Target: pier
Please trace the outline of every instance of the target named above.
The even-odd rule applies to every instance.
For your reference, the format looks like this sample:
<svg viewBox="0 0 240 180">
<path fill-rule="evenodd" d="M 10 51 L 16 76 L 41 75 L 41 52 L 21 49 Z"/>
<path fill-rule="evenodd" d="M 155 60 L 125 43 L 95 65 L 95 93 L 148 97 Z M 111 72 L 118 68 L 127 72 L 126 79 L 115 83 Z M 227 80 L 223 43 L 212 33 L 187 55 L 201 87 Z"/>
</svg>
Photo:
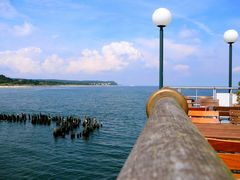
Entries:
<svg viewBox="0 0 240 180">
<path fill-rule="evenodd" d="M 151 96 L 147 104 L 147 111 L 148 119 L 145 125 L 122 169 L 118 177 L 119 180 L 132 179 L 182 179 L 186 180 L 199 179 L 220 180 L 235 179 L 231 171 L 221 159 L 225 155 L 219 155 L 208 142 L 203 135 L 187 115 L 188 111 L 188 105 L 186 99 L 181 94 L 174 90 L 169 88 L 163 88 Z"/>
</svg>

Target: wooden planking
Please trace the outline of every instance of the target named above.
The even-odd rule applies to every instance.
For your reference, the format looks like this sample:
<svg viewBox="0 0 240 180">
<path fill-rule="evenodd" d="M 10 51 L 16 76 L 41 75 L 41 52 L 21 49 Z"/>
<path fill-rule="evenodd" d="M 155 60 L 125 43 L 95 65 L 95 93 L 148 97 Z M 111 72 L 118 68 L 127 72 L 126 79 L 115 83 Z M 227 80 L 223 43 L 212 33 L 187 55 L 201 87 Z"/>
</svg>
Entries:
<svg viewBox="0 0 240 180">
<path fill-rule="evenodd" d="M 193 123 L 220 123 L 219 118 L 219 112 L 217 111 L 202 111 L 196 110 L 198 111 L 193 110 L 189 110 L 188 114 L 190 117 Z"/>
<path fill-rule="evenodd" d="M 219 111 L 219 116 L 229 116 L 229 111 Z"/>
<path fill-rule="evenodd" d="M 223 111 L 236 110 L 240 110 L 240 107 L 234 106 L 215 106 L 214 109 L 216 111 Z"/>
<path fill-rule="evenodd" d="M 199 130 L 202 134 L 204 136 L 208 138 L 228 139 L 239 140 L 240 140 L 240 126 L 231 124 L 195 124 L 195 125 Z"/>
<path fill-rule="evenodd" d="M 231 123 L 235 124 L 239 124 L 240 122 L 240 110 L 230 110 L 229 112 Z"/>
<path fill-rule="evenodd" d="M 213 107 L 213 110 L 218 111 L 219 111 L 219 115 L 222 116 L 229 116 L 229 111 L 232 110 L 239 110 L 240 112 L 240 107 L 232 106 L 229 107 L 225 106 L 217 106 Z"/>
<path fill-rule="evenodd" d="M 206 107 L 189 107 L 189 109 L 188 107 L 189 111 L 206 111 Z"/>
<path fill-rule="evenodd" d="M 239 180 L 240 178 L 240 174 L 233 174 L 236 179 Z"/>
<path fill-rule="evenodd" d="M 219 104 L 219 100 L 203 100 L 205 101 L 200 101 L 200 105 L 203 106 L 218 106 Z"/>
<path fill-rule="evenodd" d="M 230 170 L 240 170 L 240 154 L 230 154 L 218 153 L 219 156 L 224 162 Z"/>
<path fill-rule="evenodd" d="M 232 108 L 229 112 L 230 116 L 240 117 L 240 110 L 232 110 Z"/>
<path fill-rule="evenodd" d="M 201 101 L 202 100 L 213 100 L 213 96 L 199 96 L 198 95 L 197 100 Z"/>
<path fill-rule="evenodd" d="M 231 117 L 231 123 L 235 124 L 239 124 L 240 122 L 240 117 Z"/>
<path fill-rule="evenodd" d="M 195 123 L 220 123 L 220 121 L 218 119 L 214 118 L 203 118 L 195 117 L 191 117 L 192 122 Z"/>
<path fill-rule="evenodd" d="M 219 112 L 217 111 L 200 111 L 190 110 L 188 113 L 189 116 L 195 116 L 200 117 L 204 116 L 204 117 L 208 116 L 209 117 L 213 117 L 217 118 L 219 116 Z"/>
<path fill-rule="evenodd" d="M 240 139 L 239 141 L 237 140 L 227 140 L 212 138 L 207 138 L 208 141 L 215 150 L 218 151 L 231 153 L 240 152 Z"/>
</svg>

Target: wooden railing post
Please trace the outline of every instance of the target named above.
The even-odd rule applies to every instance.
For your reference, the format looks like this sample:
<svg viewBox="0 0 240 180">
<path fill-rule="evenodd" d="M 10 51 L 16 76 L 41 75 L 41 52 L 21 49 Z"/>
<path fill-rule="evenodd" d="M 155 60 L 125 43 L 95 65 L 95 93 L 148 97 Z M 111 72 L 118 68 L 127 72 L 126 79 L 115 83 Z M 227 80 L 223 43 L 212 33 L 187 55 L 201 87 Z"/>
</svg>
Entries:
<svg viewBox="0 0 240 180">
<path fill-rule="evenodd" d="M 147 106 L 148 121 L 147 121 L 143 130 L 136 142 L 118 177 L 119 180 L 134 179 L 152 180 L 153 179 L 166 179 L 170 180 L 175 179 L 193 180 L 197 179 L 220 180 L 234 179 L 231 173 L 209 144 L 199 132 L 198 130 L 190 120 L 186 114 L 187 108 L 187 103 L 183 96 L 173 89 L 168 88 L 164 88 L 152 95 L 149 99 Z"/>
</svg>

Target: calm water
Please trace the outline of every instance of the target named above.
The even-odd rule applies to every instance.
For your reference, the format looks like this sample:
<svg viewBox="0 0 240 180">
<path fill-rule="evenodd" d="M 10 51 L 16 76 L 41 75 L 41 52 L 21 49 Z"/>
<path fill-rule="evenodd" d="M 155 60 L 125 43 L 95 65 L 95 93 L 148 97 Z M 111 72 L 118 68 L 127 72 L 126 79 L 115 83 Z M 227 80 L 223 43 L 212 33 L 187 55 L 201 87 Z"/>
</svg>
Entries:
<svg viewBox="0 0 240 180">
<path fill-rule="evenodd" d="M 103 123 L 103 127 L 98 131 L 93 133 L 88 140 L 79 139 L 71 140 L 68 135 L 65 139 L 59 139 L 55 140 L 52 135 L 54 124 L 50 126 L 34 126 L 30 123 L 23 124 L 17 123 L 0 122 L 0 179 L 104 179 L 115 179 L 124 163 L 145 123 L 146 119 L 145 110 L 145 105 L 148 97 L 157 87 L 60 87 L 53 87 L 45 88 L 34 87 L 36 88 L 16 89 L 0 89 L 0 113 L 45 113 L 53 115 L 77 115 L 81 117 L 85 115 L 94 116 Z"/>
</svg>

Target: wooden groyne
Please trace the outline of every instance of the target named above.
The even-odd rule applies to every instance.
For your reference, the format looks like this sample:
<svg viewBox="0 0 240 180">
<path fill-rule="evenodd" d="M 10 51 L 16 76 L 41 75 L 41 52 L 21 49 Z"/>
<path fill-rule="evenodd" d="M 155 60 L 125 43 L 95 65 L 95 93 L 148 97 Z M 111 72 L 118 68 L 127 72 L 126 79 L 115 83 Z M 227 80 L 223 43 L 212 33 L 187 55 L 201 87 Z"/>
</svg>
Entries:
<svg viewBox="0 0 240 180">
<path fill-rule="evenodd" d="M 52 116 L 45 114 L 40 113 L 34 114 L 20 113 L 22 114 L 10 114 L 0 113 L 0 122 L 5 121 L 11 123 L 23 123 L 25 124 L 29 122 L 30 123 L 35 126 L 38 125 L 50 126 L 53 122 L 56 124 L 56 128 L 54 128 L 53 133 L 54 138 L 60 138 L 58 137 L 65 138 L 67 134 L 68 135 L 70 134 L 71 139 L 79 138 L 83 137 L 84 138 L 88 138 L 93 131 L 102 127 L 102 123 L 99 121 L 94 117 L 85 116 L 83 119 L 82 123 L 81 125 L 81 120 L 80 117 L 76 116 Z M 79 129 L 82 124 L 83 129 L 82 131 L 78 133 L 76 129 Z"/>
<path fill-rule="evenodd" d="M 200 133 L 196 127 L 187 116 L 187 103 L 183 96 L 176 91 L 169 88 L 164 88 L 151 95 L 147 104 L 147 109 L 148 119 L 143 130 L 140 135 L 135 144 L 120 173 L 118 177 L 119 180 L 134 179 L 168 179 L 166 180 L 179 179 L 190 180 L 197 179 L 220 180 L 234 179 L 231 172 L 229 170 L 218 156 L 214 150 Z"/>
</svg>

